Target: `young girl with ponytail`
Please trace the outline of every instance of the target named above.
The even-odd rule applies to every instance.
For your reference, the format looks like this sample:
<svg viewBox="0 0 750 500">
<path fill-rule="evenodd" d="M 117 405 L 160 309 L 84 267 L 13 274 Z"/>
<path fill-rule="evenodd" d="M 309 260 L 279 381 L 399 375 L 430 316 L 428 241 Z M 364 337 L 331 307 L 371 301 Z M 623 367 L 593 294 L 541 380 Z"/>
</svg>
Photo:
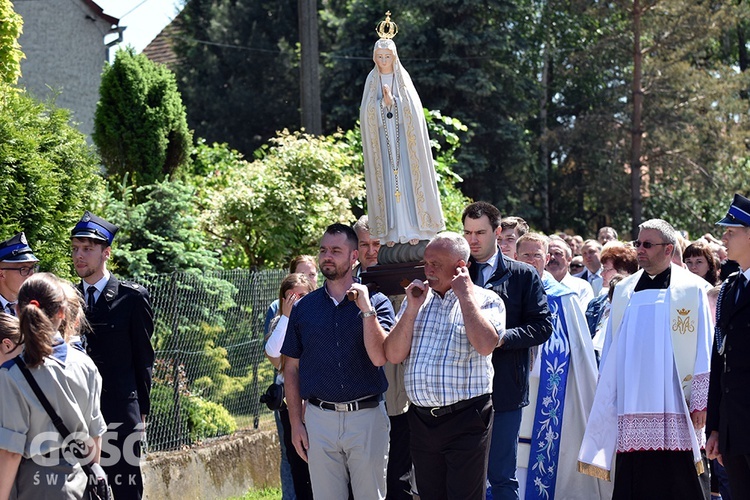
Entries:
<svg viewBox="0 0 750 500">
<path fill-rule="evenodd" d="M 78 442 L 69 448 L 70 439 L 63 439 L 22 373 L 15 358 L 0 365 L 0 393 L 2 400 L 0 407 L 0 500 L 12 496 L 19 499 L 81 499 L 88 480 L 77 459 L 72 453 L 72 448 L 85 443 L 84 457 L 81 461 L 98 462 L 101 449 L 101 437 L 107 429 L 99 408 L 101 379 L 94 363 L 83 353 L 65 343 L 60 329 L 66 319 L 68 303 L 61 281 L 52 274 L 38 273 L 29 278 L 20 288 L 18 298 L 20 341 L 24 349 L 21 358 L 61 419 Z"/>
</svg>

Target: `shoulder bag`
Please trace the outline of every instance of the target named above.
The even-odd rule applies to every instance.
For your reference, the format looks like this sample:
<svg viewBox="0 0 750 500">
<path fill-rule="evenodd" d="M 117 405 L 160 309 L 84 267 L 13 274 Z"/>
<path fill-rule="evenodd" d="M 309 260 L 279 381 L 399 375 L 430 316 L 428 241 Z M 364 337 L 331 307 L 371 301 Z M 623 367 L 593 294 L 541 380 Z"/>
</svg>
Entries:
<svg viewBox="0 0 750 500">
<path fill-rule="evenodd" d="M 84 496 L 84 500 L 113 500 L 113 496 L 104 471 L 98 463 L 79 463 L 87 476 L 87 484 Z M 56 428 L 62 437 L 64 442 L 70 436 L 70 432 L 52 406 L 23 360 L 21 356 L 17 356 L 14 360 L 42 405 L 48 414 Z M 74 451 L 74 455 L 80 460 L 81 458 Z M 81 450 L 86 447 L 80 447 Z"/>
</svg>

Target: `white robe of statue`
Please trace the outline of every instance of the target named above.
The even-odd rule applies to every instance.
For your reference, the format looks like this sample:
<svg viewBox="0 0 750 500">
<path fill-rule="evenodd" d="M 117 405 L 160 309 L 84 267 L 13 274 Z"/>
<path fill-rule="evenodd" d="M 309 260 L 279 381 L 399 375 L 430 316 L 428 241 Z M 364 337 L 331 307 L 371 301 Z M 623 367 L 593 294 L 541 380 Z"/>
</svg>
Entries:
<svg viewBox="0 0 750 500">
<path fill-rule="evenodd" d="M 360 116 L 370 234 L 385 244 L 408 243 L 414 244 L 419 240 L 428 240 L 445 228 L 426 122 L 421 102 L 408 73 L 399 63 L 394 41 L 382 39 L 375 44 L 374 55 L 376 66 L 367 77 L 360 112 Z M 394 102 L 388 107 L 382 90 L 385 84 L 390 89 Z M 388 52 L 392 55 L 389 63 L 378 65 L 377 56 Z"/>
</svg>

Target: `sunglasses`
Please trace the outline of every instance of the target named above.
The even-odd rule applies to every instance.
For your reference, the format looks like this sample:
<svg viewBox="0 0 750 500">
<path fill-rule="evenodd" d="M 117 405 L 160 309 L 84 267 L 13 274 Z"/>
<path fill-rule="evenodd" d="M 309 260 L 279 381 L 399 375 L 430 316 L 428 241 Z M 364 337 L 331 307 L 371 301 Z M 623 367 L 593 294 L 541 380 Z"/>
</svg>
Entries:
<svg viewBox="0 0 750 500">
<path fill-rule="evenodd" d="M 579 269 L 584 267 L 584 265 L 582 264 L 570 264 L 570 268 L 572 268 Z"/>
<path fill-rule="evenodd" d="M 646 249 L 650 249 L 654 246 L 664 246 L 672 244 L 670 243 L 653 243 L 646 241 L 647 242 L 642 242 L 638 240 L 636 240 L 632 242 L 632 243 L 635 248 L 639 248 L 642 246 Z"/>
</svg>

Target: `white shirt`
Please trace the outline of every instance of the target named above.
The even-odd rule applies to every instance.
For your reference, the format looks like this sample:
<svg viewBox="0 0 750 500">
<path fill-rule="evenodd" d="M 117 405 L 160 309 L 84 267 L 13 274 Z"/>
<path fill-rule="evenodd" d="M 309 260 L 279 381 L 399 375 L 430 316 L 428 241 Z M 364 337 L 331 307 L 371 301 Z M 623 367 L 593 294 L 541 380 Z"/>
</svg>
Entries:
<svg viewBox="0 0 750 500">
<path fill-rule="evenodd" d="M 88 292 L 89 288 L 93 287 L 95 288 L 94 297 L 94 302 L 96 302 L 106 286 L 112 274 L 106 269 L 104 271 L 104 276 L 94 284 L 89 284 L 84 281 L 83 283 L 84 289 L 84 299 L 88 301 Z"/>
<path fill-rule="evenodd" d="M 500 252 L 496 249 L 495 253 L 485 262 L 477 262 L 477 264 L 486 264 L 482 270 L 482 275 L 483 279 L 481 282 L 486 284 L 491 277 L 497 266 L 497 262 Z"/>
</svg>

